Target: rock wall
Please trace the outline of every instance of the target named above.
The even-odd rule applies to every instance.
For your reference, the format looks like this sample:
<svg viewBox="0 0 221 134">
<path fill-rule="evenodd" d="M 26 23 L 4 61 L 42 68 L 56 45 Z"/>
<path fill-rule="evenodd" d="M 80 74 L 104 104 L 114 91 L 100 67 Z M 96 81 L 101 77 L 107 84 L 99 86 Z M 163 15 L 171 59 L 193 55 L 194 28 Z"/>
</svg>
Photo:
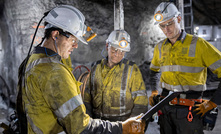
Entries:
<svg viewBox="0 0 221 134">
<path fill-rule="evenodd" d="M 70 4 L 82 11 L 86 19 L 86 24 L 90 26 L 97 34 L 97 37 L 87 45 L 79 44 L 79 48 L 73 52 L 71 56 L 73 64 L 76 65 L 80 64 L 89 65 L 93 62 L 102 58 L 101 53 L 105 45 L 105 41 L 110 33 L 114 28 L 114 4 L 113 0 L 43 0 L 1 0 L 0 5 L 1 9 L 0 16 L 0 74 L 5 80 L 10 90 L 10 97 L 12 102 L 15 102 L 16 86 L 17 82 L 18 68 L 22 61 L 27 55 L 37 24 L 43 15 L 44 12 L 60 4 Z M 153 25 L 153 14 L 156 7 L 162 0 L 124 0 L 124 24 L 125 29 L 131 36 L 131 52 L 127 53 L 127 58 L 134 61 L 139 65 L 143 64 L 144 61 L 150 61 L 152 57 L 153 48 L 156 43 L 164 37 L 160 32 L 159 28 Z M 36 37 L 34 43 L 35 46 L 40 42 L 43 35 L 43 23 L 41 23 Z M 105 51 L 102 55 L 106 56 Z"/>
</svg>

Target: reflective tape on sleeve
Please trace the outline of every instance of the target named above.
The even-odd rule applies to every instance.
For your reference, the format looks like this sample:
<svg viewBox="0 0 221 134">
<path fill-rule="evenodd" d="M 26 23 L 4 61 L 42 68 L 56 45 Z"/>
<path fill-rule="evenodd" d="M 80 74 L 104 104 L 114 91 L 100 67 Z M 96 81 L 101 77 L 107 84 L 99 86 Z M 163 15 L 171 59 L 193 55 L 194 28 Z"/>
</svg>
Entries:
<svg viewBox="0 0 221 134">
<path fill-rule="evenodd" d="M 75 96 L 66 102 L 60 107 L 58 107 L 60 108 L 56 110 L 55 113 L 57 116 L 58 117 L 63 119 L 64 118 L 70 113 L 73 111 L 79 106 L 83 104 L 83 102 L 80 94 L 76 96 Z"/>
<path fill-rule="evenodd" d="M 140 90 L 132 92 L 132 98 L 140 96 L 147 96 L 146 90 Z"/>
<path fill-rule="evenodd" d="M 156 66 L 151 63 L 150 66 L 150 68 L 156 69 L 160 69 L 160 66 Z"/>
<path fill-rule="evenodd" d="M 221 67 L 221 60 L 219 60 L 217 61 L 211 65 L 209 67 L 210 70 L 213 71 L 214 71 L 220 67 Z"/>
</svg>

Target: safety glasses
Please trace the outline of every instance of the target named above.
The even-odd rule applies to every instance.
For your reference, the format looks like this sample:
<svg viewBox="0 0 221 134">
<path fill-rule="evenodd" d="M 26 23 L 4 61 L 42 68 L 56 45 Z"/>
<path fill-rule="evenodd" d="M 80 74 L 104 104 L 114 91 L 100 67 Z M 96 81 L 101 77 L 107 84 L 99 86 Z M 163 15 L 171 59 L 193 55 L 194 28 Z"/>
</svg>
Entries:
<svg viewBox="0 0 221 134">
<path fill-rule="evenodd" d="M 69 36 L 69 40 L 70 38 L 74 44 L 77 43 L 78 45 L 79 41 L 77 38 L 72 38 L 74 37 Z"/>
<path fill-rule="evenodd" d="M 68 38 L 72 40 L 73 43 L 77 43 L 78 45 L 79 41 L 78 39 L 71 36 L 72 35 L 64 32 L 60 31 L 59 32 L 59 33 Z"/>
<path fill-rule="evenodd" d="M 115 48 L 111 46 L 108 48 L 110 48 L 112 53 L 114 54 L 117 53 L 122 56 L 122 54 L 123 56 L 126 52 Z"/>
<path fill-rule="evenodd" d="M 165 29 L 166 27 L 170 27 L 174 24 L 176 19 L 178 18 L 176 17 L 174 18 L 169 22 L 168 23 L 163 25 L 161 24 L 159 24 L 159 26 L 161 29 Z"/>
</svg>

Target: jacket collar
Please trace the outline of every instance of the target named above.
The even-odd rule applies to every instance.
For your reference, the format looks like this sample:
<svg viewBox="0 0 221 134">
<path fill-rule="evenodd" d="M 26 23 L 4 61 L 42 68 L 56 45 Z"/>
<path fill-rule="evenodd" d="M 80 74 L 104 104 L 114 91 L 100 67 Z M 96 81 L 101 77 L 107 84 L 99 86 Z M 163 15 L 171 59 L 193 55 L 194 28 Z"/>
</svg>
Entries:
<svg viewBox="0 0 221 134">
<path fill-rule="evenodd" d="M 187 33 L 183 30 L 181 30 L 181 34 L 180 35 L 177 39 L 176 41 L 182 40 L 180 41 L 183 43 L 186 37 Z M 167 44 L 169 42 L 170 44 L 170 41 L 167 37 L 167 39 L 163 45 Z"/>
<path fill-rule="evenodd" d="M 46 54 L 47 57 L 52 57 L 56 56 L 59 60 L 60 62 L 61 60 L 61 56 L 57 54 L 57 53 L 50 49 L 44 47 L 38 46 L 36 46 L 33 51 L 34 54 L 38 54 L 41 53 Z"/>
<path fill-rule="evenodd" d="M 103 64 L 107 66 L 109 65 L 107 65 L 108 61 L 108 55 L 107 57 L 103 59 Z M 119 65 L 121 68 L 121 66 L 124 62 L 125 60 L 124 59 L 126 58 L 123 58 L 119 63 L 114 66 Z"/>
</svg>

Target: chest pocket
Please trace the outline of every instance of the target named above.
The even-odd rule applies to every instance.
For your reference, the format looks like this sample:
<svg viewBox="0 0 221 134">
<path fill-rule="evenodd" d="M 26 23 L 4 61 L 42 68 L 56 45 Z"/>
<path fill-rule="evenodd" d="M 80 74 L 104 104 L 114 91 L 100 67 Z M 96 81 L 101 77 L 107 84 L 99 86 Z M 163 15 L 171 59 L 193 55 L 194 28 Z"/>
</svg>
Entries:
<svg viewBox="0 0 221 134">
<path fill-rule="evenodd" d="M 165 46 L 163 45 L 161 49 L 158 49 L 161 51 L 160 64 L 161 66 L 170 65 L 179 65 L 180 63 L 183 64 L 191 64 L 195 62 L 196 60 L 196 56 L 195 58 L 196 52 L 196 45 L 198 37 L 196 36 L 192 36 L 191 42 L 190 45 L 181 46 L 176 47 L 172 48 L 172 46 Z M 183 45 L 186 43 L 184 41 L 184 43 Z M 188 41 L 189 40 L 185 41 L 188 42 Z"/>
<path fill-rule="evenodd" d="M 190 47 L 182 47 L 180 52 L 177 54 L 177 57 L 180 62 L 188 64 L 192 64 L 192 63 L 196 62 L 196 56 L 195 58 L 196 52 L 196 46 L 198 38 L 197 36 L 193 35 L 192 38 L 191 42 L 189 46 Z"/>
</svg>

